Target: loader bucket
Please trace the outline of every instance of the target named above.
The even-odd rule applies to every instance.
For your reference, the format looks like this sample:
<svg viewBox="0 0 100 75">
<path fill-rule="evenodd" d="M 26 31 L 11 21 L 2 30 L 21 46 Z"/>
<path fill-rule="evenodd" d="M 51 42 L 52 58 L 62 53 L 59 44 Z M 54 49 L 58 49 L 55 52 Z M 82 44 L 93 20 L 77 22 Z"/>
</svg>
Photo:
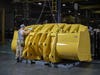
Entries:
<svg viewBox="0 0 100 75">
<path fill-rule="evenodd" d="M 22 56 L 26 59 L 33 60 L 43 60 L 49 62 L 56 63 L 62 61 L 62 59 L 76 60 L 79 61 L 91 62 L 92 60 L 91 55 L 90 38 L 89 34 L 88 27 L 80 24 L 74 24 L 58 23 L 60 24 L 55 23 L 51 23 L 49 24 L 50 23 L 46 24 L 33 26 L 34 28 L 30 33 L 27 37 L 26 35 L 25 44 L 25 45 Z M 12 49 L 15 53 L 16 49 L 16 42 L 18 35 L 15 34 L 17 34 L 17 30 L 16 32 L 15 30 L 13 39 L 12 44 Z M 27 26 L 30 27 L 32 26 Z"/>
</svg>

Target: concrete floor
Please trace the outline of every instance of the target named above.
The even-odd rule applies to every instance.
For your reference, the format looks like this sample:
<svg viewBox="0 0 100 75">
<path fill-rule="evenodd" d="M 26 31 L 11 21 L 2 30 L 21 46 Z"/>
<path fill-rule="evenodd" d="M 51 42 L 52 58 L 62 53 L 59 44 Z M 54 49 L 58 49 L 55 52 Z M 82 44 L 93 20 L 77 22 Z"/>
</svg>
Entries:
<svg viewBox="0 0 100 75">
<path fill-rule="evenodd" d="M 20 63 L 16 63 L 16 61 L 14 59 L 14 54 L 11 52 L 10 43 L 6 43 L 6 45 L 2 46 L 1 44 L 0 47 L 0 75 L 100 75 L 99 72 L 100 74 L 100 61 L 93 62 L 89 64 L 90 63 L 82 63 L 76 66 L 74 66 L 70 68 L 61 67 L 59 68 L 49 67 L 44 65 L 38 64 L 32 64 Z"/>
</svg>

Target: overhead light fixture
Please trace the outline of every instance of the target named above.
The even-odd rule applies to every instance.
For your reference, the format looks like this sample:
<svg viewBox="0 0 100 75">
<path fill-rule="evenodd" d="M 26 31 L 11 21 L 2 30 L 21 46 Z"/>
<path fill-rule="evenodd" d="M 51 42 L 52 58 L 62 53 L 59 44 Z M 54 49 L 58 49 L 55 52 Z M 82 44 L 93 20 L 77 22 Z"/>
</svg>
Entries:
<svg viewBox="0 0 100 75">
<path fill-rule="evenodd" d="M 66 4 L 62 4 L 62 6 L 66 6 Z"/>
<path fill-rule="evenodd" d="M 41 1 L 40 3 L 39 1 L 38 5 L 42 5 Z"/>
<path fill-rule="evenodd" d="M 77 10 L 78 10 L 78 3 L 74 3 L 74 9 Z"/>
<path fill-rule="evenodd" d="M 77 14 L 80 15 L 80 13 Z"/>
<path fill-rule="evenodd" d="M 71 13 L 71 10 L 68 10 L 69 13 Z"/>
</svg>

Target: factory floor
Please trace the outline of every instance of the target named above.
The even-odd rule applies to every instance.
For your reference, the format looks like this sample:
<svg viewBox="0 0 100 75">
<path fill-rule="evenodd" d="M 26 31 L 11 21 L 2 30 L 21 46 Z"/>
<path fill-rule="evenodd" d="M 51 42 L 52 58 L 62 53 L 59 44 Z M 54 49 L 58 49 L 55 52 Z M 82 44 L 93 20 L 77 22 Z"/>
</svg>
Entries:
<svg viewBox="0 0 100 75">
<path fill-rule="evenodd" d="M 31 64 L 27 63 L 29 64 L 23 63 L 16 63 L 16 60 L 15 62 L 13 51 L 12 53 L 10 46 L 11 48 L 10 43 L 11 41 L 8 42 L 4 44 L 6 45 L 1 45 L 0 43 L 0 75 L 100 75 L 99 72 L 100 74 L 100 61 L 94 61 L 91 63 L 81 63 L 75 66 L 69 67 L 71 68 L 61 67 L 57 67 L 59 68 L 55 67 L 50 67 L 45 65 L 39 64 Z"/>
</svg>

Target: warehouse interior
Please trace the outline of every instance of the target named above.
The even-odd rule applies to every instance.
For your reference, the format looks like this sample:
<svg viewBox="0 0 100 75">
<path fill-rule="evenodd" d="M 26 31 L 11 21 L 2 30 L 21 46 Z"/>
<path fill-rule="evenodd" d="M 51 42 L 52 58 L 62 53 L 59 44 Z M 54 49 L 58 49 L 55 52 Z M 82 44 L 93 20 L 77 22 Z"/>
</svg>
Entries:
<svg viewBox="0 0 100 75">
<path fill-rule="evenodd" d="M 79 74 L 88 75 L 92 75 L 96 74 L 99 75 L 100 69 L 100 1 L 98 0 L 0 0 L 0 41 L 0 75 L 36 75 L 34 74 L 41 75 L 61 75 L 61 74 L 65 75 L 69 74 L 74 75 L 81 75 Z M 57 24 L 61 23 L 72 24 L 81 24 L 87 27 L 88 27 L 89 36 L 90 40 L 90 46 L 92 61 L 90 62 L 86 62 L 63 60 L 66 62 L 56 63 L 58 64 L 52 63 L 44 65 L 47 62 L 41 61 L 34 61 L 33 64 L 29 61 L 31 60 L 25 61 L 24 61 L 21 63 L 16 63 L 15 56 L 15 55 L 11 48 L 11 44 L 13 39 L 14 33 L 15 30 L 18 29 L 21 24 L 25 24 L 27 26 L 33 25 L 37 25 L 50 24 L 50 23 L 52 24 L 57 23 Z M 37 64 L 34 64 L 35 63 Z"/>
</svg>

